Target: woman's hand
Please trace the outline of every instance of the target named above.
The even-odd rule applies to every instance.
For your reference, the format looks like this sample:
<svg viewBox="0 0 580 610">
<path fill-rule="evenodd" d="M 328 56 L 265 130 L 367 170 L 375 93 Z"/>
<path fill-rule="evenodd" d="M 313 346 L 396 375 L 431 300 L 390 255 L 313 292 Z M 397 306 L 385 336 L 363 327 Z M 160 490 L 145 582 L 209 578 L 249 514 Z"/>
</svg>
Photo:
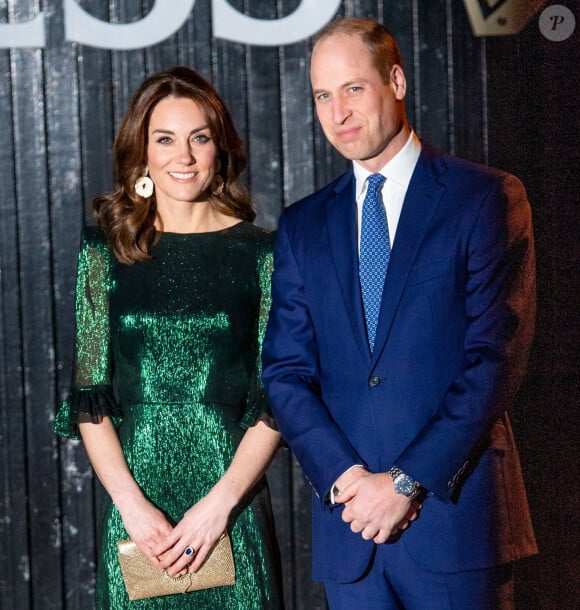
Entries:
<svg viewBox="0 0 580 610">
<path fill-rule="evenodd" d="M 130 538 L 146 556 L 150 562 L 160 570 L 164 569 L 156 551 L 164 542 L 174 529 L 163 513 L 153 504 L 142 496 L 125 502 L 123 508 L 119 508 L 124 526 Z"/>
<path fill-rule="evenodd" d="M 259 480 L 263 475 L 271 461 L 280 441 L 280 434 L 268 426 L 261 420 L 246 431 L 227 470 L 207 495 L 188 510 L 182 519 L 165 539 L 163 543 L 154 548 L 154 553 L 161 559 L 160 566 L 173 576 L 181 574 L 187 569 L 191 572 L 197 571 L 227 527 L 229 518 L 233 509 Z M 186 554 L 187 548 L 192 551 Z"/>
<path fill-rule="evenodd" d="M 79 423 L 79 428 L 94 470 L 120 512 L 127 533 L 154 566 L 160 567 L 159 559 L 155 550 L 172 531 L 172 526 L 162 512 L 144 496 L 127 465 L 115 427 L 109 417 L 105 417 L 99 424 L 87 422 Z"/>
<path fill-rule="evenodd" d="M 189 509 L 181 520 L 165 538 L 161 543 L 155 546 L 155 552 L 160 559 L 160 568 L 166 570 L 169 575 L 174 576 L 182 574 L 187 570 L 194 572 L 198 570 L 205 560 L 207 556 L 226 529 L 230 513 L 235 504 L 218 491 L 215 486 L 210 493 Z M 186 554 L 186 549 L 191 549 L 191 553 Z"/>
</svg>

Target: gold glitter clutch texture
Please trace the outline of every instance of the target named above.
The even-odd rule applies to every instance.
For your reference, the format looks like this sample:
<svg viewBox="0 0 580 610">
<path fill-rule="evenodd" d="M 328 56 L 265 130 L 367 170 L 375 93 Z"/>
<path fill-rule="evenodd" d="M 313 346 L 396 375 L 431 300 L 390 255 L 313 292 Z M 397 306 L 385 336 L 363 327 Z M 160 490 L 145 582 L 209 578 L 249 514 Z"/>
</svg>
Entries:
<svg viewBox="0 0 580 610">
<path fill-rule="evenodd" d="M 203 564 L 196 573 L 189 573 L 176 577 L 172 577 L 156 568 L 150 563 L 134 542 L 130 540 L 118 542 L 118 556 L 126 590 L 131 601 L 141 599 L 155 597 L 235 584 L 235 571 L 231 543 L 226 532 L 219 540 Z"/>
</svg>

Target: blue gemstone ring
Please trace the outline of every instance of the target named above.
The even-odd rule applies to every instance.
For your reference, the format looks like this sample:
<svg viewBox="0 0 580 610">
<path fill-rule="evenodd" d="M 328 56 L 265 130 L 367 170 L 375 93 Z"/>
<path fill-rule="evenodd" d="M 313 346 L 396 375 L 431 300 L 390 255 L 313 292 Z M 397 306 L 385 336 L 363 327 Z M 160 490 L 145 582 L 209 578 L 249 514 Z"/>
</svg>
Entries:
<svg viewBox="0 0 580 610">
<path fill-rule="evenodd" d="M 194 555 L 196 552 L 196 550 L 190 546 L 189 546 L 185 549 L 184 553 L 187 557 Z"/>
</svg>

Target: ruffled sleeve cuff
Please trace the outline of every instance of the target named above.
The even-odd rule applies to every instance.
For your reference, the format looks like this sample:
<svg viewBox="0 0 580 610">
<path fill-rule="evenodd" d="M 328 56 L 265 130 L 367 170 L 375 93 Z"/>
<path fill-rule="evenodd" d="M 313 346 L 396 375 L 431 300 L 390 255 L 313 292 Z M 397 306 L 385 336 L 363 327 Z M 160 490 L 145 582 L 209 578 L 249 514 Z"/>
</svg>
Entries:
<svg viewBox="0 0 580 610">
<path fill-rule="evenodd" d="M 54 431 L 57 435 L 77 440 L 81 438 L 78 424 L 86 422 L 100 423 L 104 417 L 111 417 L 115 426 L 119 427 L 122 417 L 122 411 L 114 397 L 111 386 L 101 385 L 79 388 L 75 389 L 61 404 L 55 420 Z"/>
</svg>

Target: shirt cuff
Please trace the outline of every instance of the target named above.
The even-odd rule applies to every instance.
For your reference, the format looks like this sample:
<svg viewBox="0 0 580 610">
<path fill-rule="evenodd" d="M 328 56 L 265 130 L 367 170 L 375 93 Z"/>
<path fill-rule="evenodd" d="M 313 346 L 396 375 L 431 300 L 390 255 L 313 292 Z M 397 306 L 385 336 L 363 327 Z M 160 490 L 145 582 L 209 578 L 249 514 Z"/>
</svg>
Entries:
<svg viewBox="0 0 580 610">
<path fill-rule="evenodd" d="M 343 472 L 341 476 L 337 478 L 337 479 L 332 486 L 329 495 L 329 501 L 331 504 L 335 504 L 335 496 L 339 494 L 341 490 L 338 489 L 336 485 L 336 481 L 349 471 L 356 467 L 360 467 L 365 468 L 363 464 L 354 464 L 345 471 Z"/>
</svg>

